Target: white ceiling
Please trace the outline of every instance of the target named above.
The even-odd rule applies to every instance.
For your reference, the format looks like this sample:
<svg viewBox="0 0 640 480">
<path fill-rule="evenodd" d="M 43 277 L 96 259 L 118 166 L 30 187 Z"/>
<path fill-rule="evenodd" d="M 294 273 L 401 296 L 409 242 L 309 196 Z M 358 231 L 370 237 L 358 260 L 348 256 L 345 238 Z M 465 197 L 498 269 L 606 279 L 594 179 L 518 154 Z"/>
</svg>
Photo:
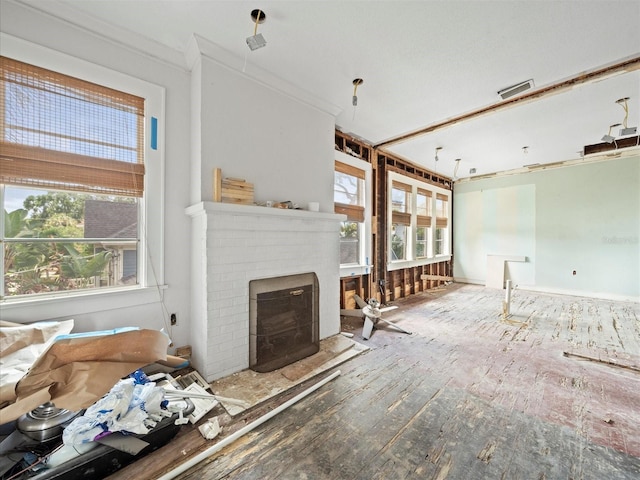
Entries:
<svg viewBox="0 0 640 480">
<path fill-rule="evenodd" d="M 532 78 L 536 90 L 625 59 L 640 57 L 640 4 L 639 0 L 593 1 L 308 1 L 102 0 L 18 0 L 119 40 L 130 31 L 183 53 L 193 33 L 199 35 L 246 63 L 247 72 L 258 67 L 339 108 L 336 124 L 340 129 L 375 144 L 499 102 L 498 90 Z M 622 123 L 625 111 L 614 101 L 630 96 L 628 126 L 640 125 L 640 69 L 610 77 L 467 121 L 386 148 L 390 151 L 444 175 L 453 176 L 455 159 L 460 158 L 457 178 L 467 177 L 472 167 L 478 175 L 519 168 L 526 164 L 549 163 L 579 158 L 584 145 L 599 143 L 611 124 Z M 249 13 L 255 8 L 263 9 L 268 18 L 257 29 L 267 40 L 267 47 L 251 52 L 244 41 L 255 29 Z M 353 78 L 363 77 L 365 83 L 358 88 L 358 107 L 352 108 Z M 442 147 L 437 164 L 434 159 L 436 147 Z M 151 42 L 136 45 L 147 50 Z"/>
</svg>

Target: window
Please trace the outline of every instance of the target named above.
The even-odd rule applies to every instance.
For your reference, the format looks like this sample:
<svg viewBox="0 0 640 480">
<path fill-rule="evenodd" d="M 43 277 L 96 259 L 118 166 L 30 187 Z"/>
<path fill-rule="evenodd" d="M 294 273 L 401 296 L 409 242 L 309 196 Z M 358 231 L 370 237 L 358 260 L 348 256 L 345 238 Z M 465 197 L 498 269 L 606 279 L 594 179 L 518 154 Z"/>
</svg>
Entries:
<svg viewBox="0 0 640 480">
<path fill-rule="evenodd" d="M 431 191 L 424 190 L 419 188 L 417 191 L 416 200 L 416 212 L 419 217 L 425 217 L 430 219 L 432 215 L 432 203 L 431 199 L 432 195 Z"/>
<path fill-rule="evenodd" d="M 432 211 L 432 192 L 418 187 L 416 197 L 416 231 L 415 254 L 416 258 L 425 258 L 429 256 L 430 250 Z"/>
<path fill-rule="evenodd" d="M 443 228 L 436 228 L 435 233 L 435 255 L 441 255 L 445 253 L 444 245 L 445 239 L 445 229 Z"/>
<path fill-rule="evenodd" d="M 391 252 L 393 260 L 406 260 L 406 247 L 407 225 L 397 224 L 392 224 L 391 241 Z"/>
<path fill-rule="evenodd" d="M 101 291 L 154 285 L 162 282 L 162 264 L 151 265 L 144 261 L 145 253 L 161 256 L 160 243 L 150 237 L 161 234 L 162 209 L 148 204 L 162 199 L 161 188 L 155 182 L 162 178 L 162 156 L 158 133 L 158 122 L 163 106 L 163 89 L 44 48 L 13 41 L 8 35 L 0 59 L 0 218 L 0 237 L 3 255 L 0 295 L 3 301 L 15 298 L 27 299 L 37 294 L 76 291 Z M 149 158 L 156 160 L 153 167 L 145 168 Z M 80 78 L 64 75 L 64 70 L 72 71 Z"/>
<path fill-rule="evenodd" d="M 391 196 L 392 202 L 392 211 L 395 213 L 411 213 L 410 205 L 411 197 L 411 186 L 397 182 L 393 182 L 392 187 L 392 192 Z"/>
<path fill-rule="evenodd" d="M 442 257 L 450 254 L 449 245 L 449 200 L 451 192 L 440 187 L 423 182 L 393 172 L 389 173 L 389 192 L 391 201 L 388 207 L 390 215 L 389 228 L 389 240 L 390 248 L 388 269 L 394 269 L 440 261 Z"/>
<path fill-rule="evenodd" d="M 416 230 L 416 258 L 424 258 L 428 256 L 428 252 L 430 232 L 430 228 L 423 226 L 418 226 Z"/>
<path fill-rule="evenodd" d="M 361 252 L 361 227 L 365 218 L 365 171 L 342 162 L 335 161 L 334 200 L 334 209 L 336 213 L 345 214 L 348 219 L 341 223 L 340 238 L 340 256 L 342 265 L 357 264 L 362 263 Z"/>
<path fill-rule="evenodd" d="M 3 297 L 137 283 L 137 269 L 131 270 L 131 255 L 136 255 L 138 213 L 137 198 L 143 196 L 144 178 L 143 134 L 144 130 L 144 99 L 5 57 L 0 57 L 0 117 L 2 127 L 0 165 L 0 183 L 4 185 L 2 198 L 5 229 L 3 236 Z M 128 277 L 123 277 L 125 250 L 129 257 Z"/>
<path fill-rule="evenodd" d="M 391 254 L 394 261 L 407 259 L 407 235 L 411 220 L 411 186 L 398 182 L 393 182 L 391 192 L 392 225 L 391 230 Z"/>
<path fill-rule="evenodd" d="M 448 196 L 440 194 L 436 194 L 436 218 L 435 241 L 435 255 L 442 255 L 446 253 L 446 243 L 448 228 Z"/>
<path fill-rule="evenodd" d="M 358 264 L 360 259 L 360 231 L 359 222 L 347 221 L 341 222 L 340 237 L 340 264 Z"/>
<path fill-rule="evenodd" d="M 446 195 L 438 194 L 436 196 L 436 215 L 439 220 L 442 220 L 446 226 L 446 221 L 448 214 L 448 198 Z"/>
<path fill-rule="evenodd" d="M 3 241 L 4 269 L 3 294 L 5 297 L 137 284 L 138 203 L 136 198 L 109 196 L 60 191 L 24 188 L 7 185 L 4 189 L 4 206 L 5 228 Z"/>
</svg>

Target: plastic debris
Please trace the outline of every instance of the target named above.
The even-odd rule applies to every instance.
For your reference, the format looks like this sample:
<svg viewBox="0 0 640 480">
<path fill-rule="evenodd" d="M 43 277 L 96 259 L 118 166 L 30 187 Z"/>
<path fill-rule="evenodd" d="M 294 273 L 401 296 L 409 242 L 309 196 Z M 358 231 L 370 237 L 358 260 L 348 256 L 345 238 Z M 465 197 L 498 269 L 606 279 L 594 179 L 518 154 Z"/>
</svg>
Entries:
<svg viewBox="0 0 640 480">
<path fill-rule="evenodd" d="M 219 424 L 218 417 L 214 417 L 209 419 L 204 423 L 198 427 L 198 429 L 204 438 L 208 440 L 211 440 L 217 437 L 217 436 L 222 430 Z"/>
<path fill-rule="evenodd" d="M 103 397 L 87 409 L 83 415 L 73 420 L 65 429 L 63 433 L 63 444 L 68 445 L 76 445 L 93 441 L 113 432 L 124 432 L 138 434 L 145 434 L 155 427 L 162 418 L 172 416 L 171 412 L 161 407 L 166 403 L 164 399 L 164 389 L 157 387 L 154 382 L 138 383 L 146 381 L 146 377 L 134 374 L 134 378 L 128 378 L 120 381 Z"/>
</svg>

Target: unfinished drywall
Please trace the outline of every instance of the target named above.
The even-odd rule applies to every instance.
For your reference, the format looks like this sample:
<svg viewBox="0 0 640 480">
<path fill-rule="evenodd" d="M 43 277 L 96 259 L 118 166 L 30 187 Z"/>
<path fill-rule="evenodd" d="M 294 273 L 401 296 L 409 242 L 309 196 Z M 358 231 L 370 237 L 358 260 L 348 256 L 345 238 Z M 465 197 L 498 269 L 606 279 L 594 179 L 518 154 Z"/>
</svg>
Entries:
<svg viewBox="0 0 640 480">
<path fill-rule="evenodd" d="M 471 283 L 484 283 L 486 279 L 486 258 L 488 254 L 526 255 L 527 263 L 509 262 L 507 274 L 520 288 L 611 298 L 640 299 L 640 156 L 636 154 L 622 158 L 513 175 L 507 175 L 454 184 L 454 278 Z"/>
<path fill-rule="evenodd" d="M 470 283 L 484 283 L 487 277 L 487 256 L 526 257 L 526 262 L 510 261 L 505 263 L 506 277 L 528 285 L 535 284 L 535 184 L 513 186 L 461 193 L 454 201 L 455 210 L 454 221 L 459 220 L 463 226 L 459 229 L 454 226 L 454 248 L 460 241 L 465 245 L 455 257 L 454 269 L 458 265 L 456 276 L 460 279 Z"/>
</svg>

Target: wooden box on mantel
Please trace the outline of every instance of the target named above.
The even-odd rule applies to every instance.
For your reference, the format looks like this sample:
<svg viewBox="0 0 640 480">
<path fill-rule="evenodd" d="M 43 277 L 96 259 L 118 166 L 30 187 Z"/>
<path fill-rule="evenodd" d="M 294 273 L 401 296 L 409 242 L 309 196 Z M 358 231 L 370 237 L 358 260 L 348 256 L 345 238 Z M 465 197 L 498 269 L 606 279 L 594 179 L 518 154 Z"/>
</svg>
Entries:
<svg viewBox="0 0 640 480">
<path fill-rule="evenodd" d="M 244 179 L 230 178 L 222 178 L 222 173 L 220 168 L 215 168 L 213 175 L 213 201 L 217 202 L 241 204 L 246 204 L 250 205 L 254 204 L 254 187 L 252 183 L 248 183 Z"/>
</svg>

